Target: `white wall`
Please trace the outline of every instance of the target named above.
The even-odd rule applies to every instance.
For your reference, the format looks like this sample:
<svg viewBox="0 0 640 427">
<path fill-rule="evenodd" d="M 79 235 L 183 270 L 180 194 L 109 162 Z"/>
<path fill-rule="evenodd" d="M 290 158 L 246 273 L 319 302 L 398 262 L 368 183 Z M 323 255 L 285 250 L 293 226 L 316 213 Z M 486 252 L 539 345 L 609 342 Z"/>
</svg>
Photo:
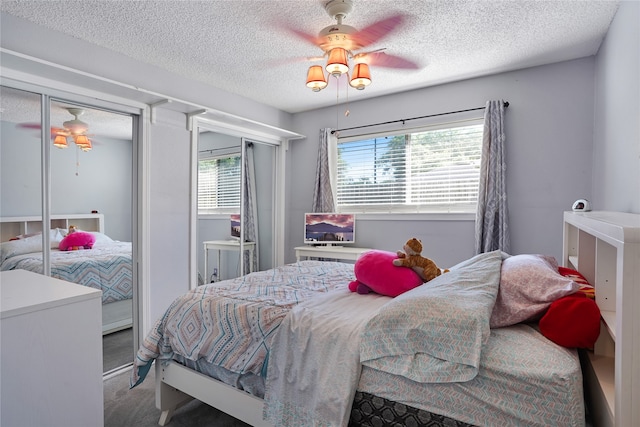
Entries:
<svg viewBox="0 0 640 427">
<path fill-rule="evenodd" d="M 593 161 L 593 209 L 640 213 L 640 2 L 623 0 L 597 56 L 595 74 L 594 156 Z"/>
<path fill-rule="evenodd" d="M 575 199 L 591 197 L 591 174 L 592 154 L 594 57 L 474 79 L 349 104 L 350 115 L 346 119 L 341 113 L 339 126 L 343 128 L 483 106 L 488 99 L 503 99 L 510 102 L 506 115 L 507 188 L 513 253 L 545 253 L 561 259 L 562 247 L 562 212 L 570 209 Z M 406 240 L 414 236 L 423 239 L 424 255 L 434 259 L 440 266 L 449 266 L 473 255 L 474 239 L 474 221 L 357 221 L 357 245 L 392 251 L 400 249 Z M 295 130 L 308 136 L 306 140 L 291 144 L 290 174 L 296 178 L 288 183 L 290 192 L 287 243 L 288 262 L 293 259 L 293 248 L 302 242 L 303 213 L 311 209 L 316 161 L 320 128 L 336 126 L 336 108 L 332 107 L 294 115 Z"/>
<path fill-rule="evenodd" d="M 158 122 L 150 126 L 149 151 L 149 202 L 150 218 L 149 231 L 150 283 L 150 321 L 153 322 L 160 317 L 175 298 L 188 290 L 190 282 L 189 273 L 189 263 L 190 249 L 189 245 L 190 197 L 190 135 L 185 126 L 184 115 L 166 110 L 158 110 Z"/>
</svg>

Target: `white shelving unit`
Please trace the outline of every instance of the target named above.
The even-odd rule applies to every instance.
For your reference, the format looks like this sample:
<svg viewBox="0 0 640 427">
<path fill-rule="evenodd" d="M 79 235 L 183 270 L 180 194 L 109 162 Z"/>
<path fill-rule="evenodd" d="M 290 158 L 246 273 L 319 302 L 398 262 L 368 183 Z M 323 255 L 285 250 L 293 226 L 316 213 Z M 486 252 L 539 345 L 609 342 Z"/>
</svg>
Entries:
<svg viewBox="0 0 640 427">
<path fill-rule="evenodd" d="M 0 219 L 1 241 L 4 242 L 15 236 L 24 234 L 42 232 L 42 218 L 38 216 L 26 216 L 22 217 L 4 217 Z M 98 231 L 104 234 L 104 214 L 77 214 L 51 215 L 51 228 L 57 228 L 68 229 L 69 225 L 76 225 L 79 229 L 87 231 Z"/>
<path fill-rule="evenodd" d="M 563 265 L 580 271 L 595 288 L 596 300 L 602 315 L 601 334 L 593 350 L 583 354 L 585 382 L 589 407 L 595 427 L 606 426 L 627 427 L 640 425 L 640 214 L 602 211 L 582 212 L 564 212 L 564 232 Z"/>
</svg>

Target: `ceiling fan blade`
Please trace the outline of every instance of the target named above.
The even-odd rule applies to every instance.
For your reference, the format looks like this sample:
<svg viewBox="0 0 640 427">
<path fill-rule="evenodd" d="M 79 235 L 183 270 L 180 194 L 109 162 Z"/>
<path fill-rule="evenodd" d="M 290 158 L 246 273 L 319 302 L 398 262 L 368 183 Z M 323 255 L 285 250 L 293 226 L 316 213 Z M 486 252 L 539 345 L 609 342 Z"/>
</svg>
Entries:
<svg viewBox="0 0 640 427">
<path fill-rule="evenodd" d="M 41 124 L 39 123 L 21 123 L 16 126 L 18 127 L 28 129 L 37 129 L 37 130 L 41 129 Z"/>
<path fill-rule="evenodd" d="M 387 54 L 381 51 L 374 51 L 374 52 L 363 54 L 365 58 L 364 61 L 370 65 L 378 67 L 402 69 L 420 69 L 421 67 L 416 63 L 408 59 L 399 56 Z"/>
<path fill-rule="evenodd" d="M 373 44 L 386 36 L 404 23 L 407 19 L 407 15 L 403 14 L 397 14 L 379 21 L 364 28 L 351 36 L 354 41 L 363 47 Z"/>
<path fill-rule="evenodd" d="M 23 123 L 15 125 L 17 126 L 17 127 L 26 129 L 35 130 L 40 130 L 41 128 L 41 124 L 39 123 Z M 51 135 L 54 136 L 60 134 L 64 134 L 68 133 L 64 128 L 52 127 L 51 128 Z"/>
<path fill-rule="evenodd" d="M 321 41 L 317 35 L 313 35 L 301 30 L 292 27 L 285 23 L 279 22 L 274 25 L 280 28 L 314 45 L 314 46 L 318 46 L 321 42 Z"/>
<path fill-rule="evenodd" d="M 277 67 L 285 65 L 289 65 L 304 62 L 315 62 L 324 60 L 326 58 L 323 56 L 317 56 L 313 57 L 300 57 L 280 58 L 269 61 L 266 64 L 266 66 L 271 68 L 273 67 Z"/>
</svg>

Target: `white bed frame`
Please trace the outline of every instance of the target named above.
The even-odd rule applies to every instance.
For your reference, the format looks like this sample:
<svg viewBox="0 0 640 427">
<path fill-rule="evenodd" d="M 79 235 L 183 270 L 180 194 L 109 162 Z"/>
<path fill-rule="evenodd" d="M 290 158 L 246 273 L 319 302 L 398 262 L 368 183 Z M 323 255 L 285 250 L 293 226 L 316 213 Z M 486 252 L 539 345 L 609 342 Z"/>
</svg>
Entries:
<svg viewBox="0 0 640 427">
<path fill-rule="evenodd" d="M 159 425 L 164 426 L 169 422 L 175 410 L 195 398 L 234 417 L 239 420 L 256 427 L 275 427 L 262 418 L 264 401 L 244 391 L 240 390 L 172 361 L 167 364 L 156 360 L 156 407 L 161 410 Z"/>
<path fill-rule="evenodd" d="M 124 300 L 103 305 L 102 313 L 103 325 L 103 335 L 126 329 L 132 326 L 132 300 Z M 42 232 L 43 225 L 41 216 L 24 216 L 20 217 L 6 217 L 0 218 L 0 241 L 5 242 L 15 236 L 30 233 Z M 104 234 L 104 214 L 61 214 L 51 215 L 51 223 L 50 228 L 61 228 L 67 230 L 70 225 L 74 225 L 80 229 L 87 231 L 96 231 Z"/>
<path fill-rule="evenodd" d="M 564 236 L 563 265 L 580 271 L 595 288 L 596 301 L 602 313 L 601 333 L 593 351 L 585 351 L 581 354 L 587 403 L 595 427 L 623 427 L 640 426 L 640 214 L 599 211 L 580 213 L 564 212 Z"/>
</svg>

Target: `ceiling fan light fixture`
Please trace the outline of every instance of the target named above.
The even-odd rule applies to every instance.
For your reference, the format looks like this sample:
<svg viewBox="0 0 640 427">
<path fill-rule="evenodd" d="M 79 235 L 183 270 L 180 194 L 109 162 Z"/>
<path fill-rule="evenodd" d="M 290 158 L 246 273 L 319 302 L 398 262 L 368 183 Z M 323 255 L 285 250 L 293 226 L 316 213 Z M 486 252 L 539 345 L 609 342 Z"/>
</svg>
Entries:
<svg viewBox="0 0 640 427">
<path fill-rule="evenodd" d="M 87 136 L 83 135 L 79 135 L 75 137 L 74 138 L 74 142 L 84 151 L 88 151 L 92 149 L 92 146 L 90 141 Z"/>
<path fill-rule="evenodd" d="M 327 63 L 326 70 L 331 74 L 336 77 L 338 77 L 345 73 L 349 71 L 347 59 L 347 53 L 345 49 L 338 47 L 332 49 L 329 54 L 329 58 Z"/>
<path fill-rule="evenodd" d="M 72 119 L 74 120 L 65 121 L 63 124 L 64 128 L 74 135 L 79 135 L 85 133 L 88 129 L 88 125 L 85 123 L 77 119 Z"/>
<path fill-rule="evenodd" d="M 70 114 L 74 116 L 74 119 L 64 122 L 63 126 L 67 131 L 73 135 L 80 135 L 86 133 L 88 130 L 88 125 L 84 122 L 78 119 L 78 117 L 84 114 L 84 110 L 80 108 L 67 108 Z"/>
<path fill-rule="evenodd" d="M 54 140 L 53 145 L 58 148 L 65 148 L 68 146 L 67 143 L 67 138 L 63 135 L 56 135 L 55 139 Z"/>
<path fill-rule="evenodd" d="M 368 64 L 364 63 L 357 63 L 354 68 L 353 74 L 350 83 L 351 86 L 359 90 L 362 90 L 372 82 L 370 70 Z"/>
<path fill-rule="evenodd" d="M 317 92 L 325 88 L 328 84 L 324 74 L 324 71 L 320 65 L 315 65 L 308 68 L 306 86 L 310 88 L 315 92 Z"/>
</svg>

